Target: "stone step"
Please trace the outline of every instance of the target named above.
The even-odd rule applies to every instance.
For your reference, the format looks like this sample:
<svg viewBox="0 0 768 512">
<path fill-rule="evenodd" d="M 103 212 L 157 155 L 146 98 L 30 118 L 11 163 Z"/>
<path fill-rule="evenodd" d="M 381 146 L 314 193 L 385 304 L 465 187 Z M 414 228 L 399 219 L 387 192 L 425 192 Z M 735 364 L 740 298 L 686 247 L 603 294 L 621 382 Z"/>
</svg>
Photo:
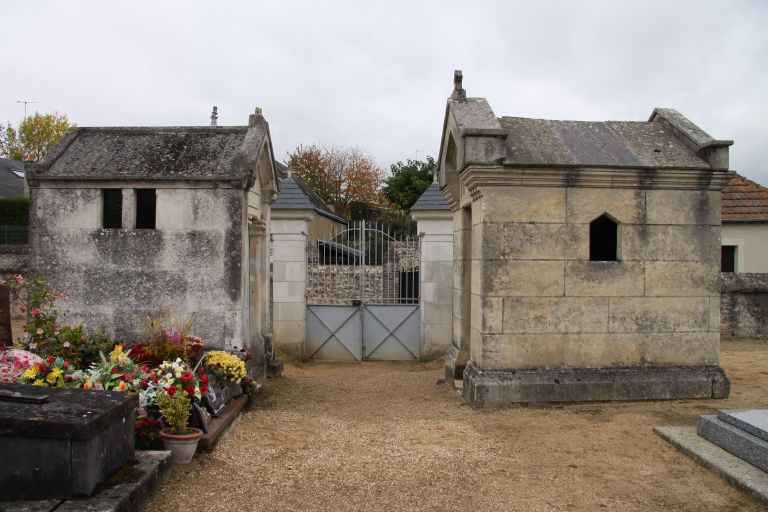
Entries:
<svg viewBox="0 0 768 512">
<path fill-rule="evenodd" d="M 718 419 L 736 427 L 764 440 L 768 442 L 768 410 L 764 409 L 751 409 L 749 410 L 722 410 L 717 414 Z"/>
<path fill-rule="evenodd" d="M 768 441 L 756 436 L 745 430 L 724 421 L 713 415 L 705 415 L 698 418 L 697 429 L 698 435 L 734 455 L 760 469 L 768 472 Z"/>
</svg>

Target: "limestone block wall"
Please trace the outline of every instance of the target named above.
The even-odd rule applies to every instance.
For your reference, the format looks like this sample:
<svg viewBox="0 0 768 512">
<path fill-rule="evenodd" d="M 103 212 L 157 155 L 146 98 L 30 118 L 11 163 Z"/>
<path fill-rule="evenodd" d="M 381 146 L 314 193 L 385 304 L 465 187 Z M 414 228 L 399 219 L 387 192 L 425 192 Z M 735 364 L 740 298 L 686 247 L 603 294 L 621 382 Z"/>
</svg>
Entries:
<svg viewBox="0 0 768 512">
<path fill-rule="evenodd" d="M 430 358 L 445 354 L 453 343 L 453 300 L 454 242 L 452 214 L 446 213 L 436 218 L 425 218 L 414 215 L 417 221 L 417 230 L 421 237 L 420 288 L 421 324 L 422 357 Z"/>
<path fill-rule="evenodd" d="M 247 347 L 250 339 L 247 312 L 247 273 L 243 271 L 245 244 L 245 190 L 230 188 L 207 188 L 197 185 L 120 182 L 103 186 L 123 189 L 123 229 L 101 229 L 102 189 L 79 183 L 77 188 L 40 186 L 31 188 L 32 207 L 30 214 L 33 273 L 46 277 L 53 288 L 65 292 L 58 308 L 62 322 L 81 323 L 90 328 L 103 327 L 119 340 L 131 342 L 141 338 L 148 317 L 167 316 L 193 320 L 193 332 L 214 347 Z M 156 188 L 156 229 L 135 229 L 134 188 Z"/>
<path fill-rule="evenodd" d="M 601 367 L 639 365 L 696 365 L 717 364 L 719 359 L 720 313 L 719 260 L 720 228 L 720 192 L 701 191 L 501 186 L 483 188 L 472 205 L 471 252 L 471 357 L 480 368 L 520 368 Z M 619 222 L 619 261 L 613 262 L 589 261 L 589 222 L 606 212 Z"/>
<path fill-rule="evenodd" d="M 306 255 L 308 218 L 292 218 L 284 219 L 277 216 L 274 211 L 271 226 L 272 260 L 273 344 L 277 350 L 290 357 L 302 358 L 305 337 L 306 307 L 306 284 L 307 278 Z"/>
<path fill-rule="evenodd" d="M 721 335 L 732 337 L 768 337 L 768 273 L 723 273 L 722 277 L 721 314 Z"/>
</svg>

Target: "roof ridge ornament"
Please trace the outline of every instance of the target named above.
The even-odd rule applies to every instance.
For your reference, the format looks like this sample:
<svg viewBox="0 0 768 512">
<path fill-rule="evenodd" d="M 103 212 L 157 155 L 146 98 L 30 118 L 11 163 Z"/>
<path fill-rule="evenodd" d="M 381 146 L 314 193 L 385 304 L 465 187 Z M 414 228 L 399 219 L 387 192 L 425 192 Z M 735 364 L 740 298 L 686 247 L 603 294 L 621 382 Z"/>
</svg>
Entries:
<svg viewBox="0 0 768 512">
<path fill-rule="evenodd" d="M 255 127 L 258 119 L 263 119 L 262 109 L 259 107 L 255 107 L 254 112 L 254 113 L 249 115 L 249 127 Z"/>
<path fill-rule="evenodd" d="M 466 92 L 462 85 L 463 79 L 463 75 L 462 70 L 454 70 L 454 88 L 452 93 L 449 99 L 456 101 L 462 101 L 466 100 Z"/>
</svg>

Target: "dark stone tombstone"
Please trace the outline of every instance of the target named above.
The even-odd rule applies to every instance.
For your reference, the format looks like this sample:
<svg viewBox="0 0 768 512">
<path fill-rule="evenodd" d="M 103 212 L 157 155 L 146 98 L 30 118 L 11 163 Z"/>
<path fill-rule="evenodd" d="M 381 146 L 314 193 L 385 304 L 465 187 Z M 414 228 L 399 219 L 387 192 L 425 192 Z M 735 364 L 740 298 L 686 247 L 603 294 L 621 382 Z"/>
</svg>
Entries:
<svg viewBox="0 0 768 512">
<path fill-rule="evenodd" d="M 31 500 L 91 495 L 97 486 L 134 457 L 134 423 L 138 397 L 129 393 L 50 388 L 16 384 L 0 384 L 0 475 L 0 501 Z"/>
</svg>

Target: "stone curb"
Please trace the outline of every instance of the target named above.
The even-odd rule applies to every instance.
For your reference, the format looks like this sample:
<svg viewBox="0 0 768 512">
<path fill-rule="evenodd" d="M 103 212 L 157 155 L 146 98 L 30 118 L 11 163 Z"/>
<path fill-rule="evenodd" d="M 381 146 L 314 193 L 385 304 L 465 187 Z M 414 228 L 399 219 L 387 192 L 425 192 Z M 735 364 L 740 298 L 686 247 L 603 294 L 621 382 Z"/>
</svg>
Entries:
<svg viewBox="0 0 768 512">
<path fill-rule="evenodd" d="M 654 427 L 655 433 L 701 465 L 717 473 L 731 485 L 749 494 L 762 503 L 768 504 L 768 474 L 722 449 L 697 435 L 696 427 Z"/>
</svg>

